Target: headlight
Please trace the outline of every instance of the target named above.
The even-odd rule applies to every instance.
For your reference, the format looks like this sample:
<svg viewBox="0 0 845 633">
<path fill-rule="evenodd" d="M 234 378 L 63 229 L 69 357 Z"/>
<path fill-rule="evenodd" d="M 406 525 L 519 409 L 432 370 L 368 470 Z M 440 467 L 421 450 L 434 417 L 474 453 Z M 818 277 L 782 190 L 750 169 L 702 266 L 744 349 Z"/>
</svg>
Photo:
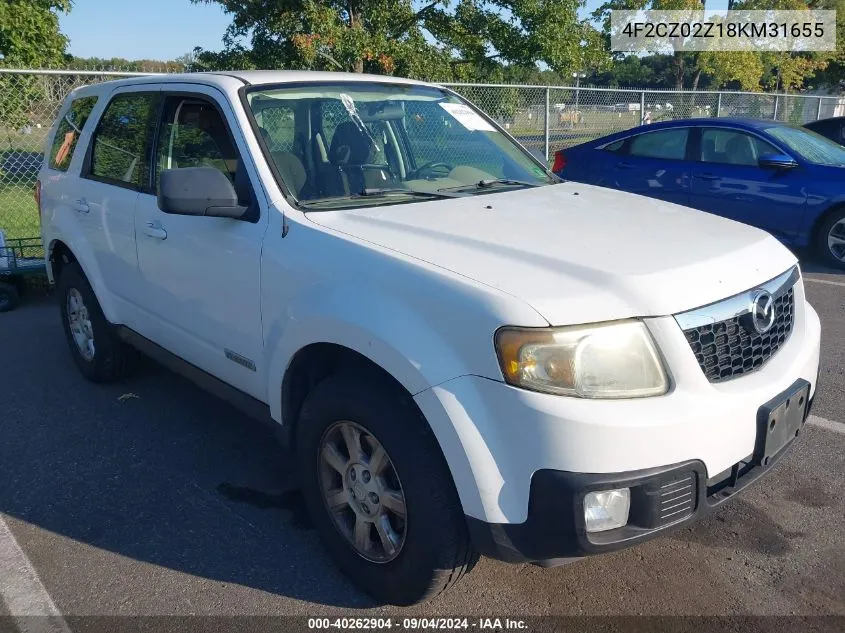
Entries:
<svg viewBox="0 0 845 633">
<path fill-rule="evenodd" d="M 496 349 L 505 380 L 510 384 L 532 390 L 556 394 L 589 398 L 629 398 L 661 395 L 668 391 L 668 380 L 661 360 L 650 334 L 642 322 L 633 320 L 594 325 L 554 328 L 501 328 L 496 335 Z"/>
</svg>

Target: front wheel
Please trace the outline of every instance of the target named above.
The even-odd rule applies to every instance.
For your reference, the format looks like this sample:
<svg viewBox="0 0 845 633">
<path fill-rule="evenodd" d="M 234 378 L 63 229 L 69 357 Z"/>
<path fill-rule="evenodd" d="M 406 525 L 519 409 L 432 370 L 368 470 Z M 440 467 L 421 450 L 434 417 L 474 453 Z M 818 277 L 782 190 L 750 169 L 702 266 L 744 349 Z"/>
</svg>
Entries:
<svg viewBox="0 0 845 633">
<path fill-rule="evenodd" d="M 299 418 L 297 449 L 306 501 L 317 531 L 339 568 L 377 601 L 399 605 L 409 605 L 424 601 L 450 587 L 477 562 L 477 555 L 472 548 L 457 493 L 442 454 L 425 420 L 410 400 L 390 386 L 379 386 L 379 380 L 336 374 L 322 382 L 308 395 Z"/>
<path fill-rule="evenodd" d="M 838 268 L 845 269 L 845 209 L 840 209 L 831 213 L 821 226 L 818 233 L 817 242 L 817 250 L 824 262 L 831 266 Z"/>
</svg>

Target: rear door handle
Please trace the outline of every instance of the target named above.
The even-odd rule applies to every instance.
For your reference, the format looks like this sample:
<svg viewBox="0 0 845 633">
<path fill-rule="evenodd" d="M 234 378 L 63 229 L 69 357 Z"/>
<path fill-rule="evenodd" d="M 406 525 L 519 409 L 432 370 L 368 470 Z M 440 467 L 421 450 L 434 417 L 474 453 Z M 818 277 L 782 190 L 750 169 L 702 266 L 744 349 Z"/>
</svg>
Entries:
<svg viewBox="0 0 845 633">
<path fill-rule="evenodd" d="M 634 165 L 629 163 L 624 162 L 620 162 L 615 166 L 620 169 L 630 169 L 634 167 Z"/>
<path fill-rule="evenodd" d="M 72 205 L 75 210 L 80 213 L 85 213 L 85 214 L 89 213 L 90 209 L 88 203 L 83 199 L 78 199 Z"/>
<path fill-rule="evenodd" d="M 153 222 L 148 222 L 144 229 L 144 233 L 148 236 L 155 239 L 164 240 L 167 238 L 167 233 L 165 229 Z"/>
<path fill-rule="evenodd" d="M 720 178 L 720 177 L 714 174 L 708 173 L 702 173 L 700 174 L 696 174 L 695 177 L 705 180 L 716 180 Z"/>
</svg>

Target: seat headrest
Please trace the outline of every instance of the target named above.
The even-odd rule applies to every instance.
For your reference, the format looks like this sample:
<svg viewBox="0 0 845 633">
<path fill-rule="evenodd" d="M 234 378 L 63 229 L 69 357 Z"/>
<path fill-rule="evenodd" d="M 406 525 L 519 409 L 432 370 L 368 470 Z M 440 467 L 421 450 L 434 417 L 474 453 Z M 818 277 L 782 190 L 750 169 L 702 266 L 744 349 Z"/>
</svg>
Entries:
<svg viewBox="0 0 845 633">
<path fill-rule="evenodd" d="M 352 121 L 347 121 L 340 124 L 335 130 L 330 147 L 329 156 L 330 162 L 335 165 L 361 165 L 366 163 L 370 155 L 372 147 L 372 139 Z"/>
</svg>

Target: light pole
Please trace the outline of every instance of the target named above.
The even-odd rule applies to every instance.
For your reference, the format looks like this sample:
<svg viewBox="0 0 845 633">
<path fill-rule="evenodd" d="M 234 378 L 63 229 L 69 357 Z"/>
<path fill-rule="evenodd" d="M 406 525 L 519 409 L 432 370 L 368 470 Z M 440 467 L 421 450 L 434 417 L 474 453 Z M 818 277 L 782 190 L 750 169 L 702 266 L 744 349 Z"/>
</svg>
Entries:
<svg viewBox="0 0 845 633">
<path fill-rule="evenodd" d="M 579 101 L 580 84 L 580 80 L 586 77 L 586 74 L 581 72 L 573 72 L 572 76 L 576 81 L 576 90 L 574 112 L 573 116 L 576 118 L 572 121 L 573 127 L 577 124 Z"/>
</svg>

